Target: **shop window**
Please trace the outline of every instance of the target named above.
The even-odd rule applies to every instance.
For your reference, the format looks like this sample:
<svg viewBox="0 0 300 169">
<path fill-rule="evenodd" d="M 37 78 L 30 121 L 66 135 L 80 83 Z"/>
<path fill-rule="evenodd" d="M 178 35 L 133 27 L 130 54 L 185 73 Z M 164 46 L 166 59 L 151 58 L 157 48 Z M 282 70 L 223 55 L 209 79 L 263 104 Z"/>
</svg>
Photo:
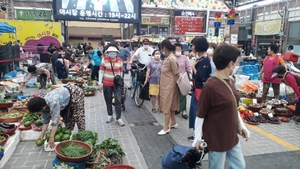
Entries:
<svg viewBox="0 0 300 169">
<path fill-rule="evenodd" d="M 158 26 L 149 26 L 149 34 L 158 34 Z"/>
<path fill-rule="evenodd" d="M 141 35 L 147 35 L 148 33 L 148 25 L 141 25 L 140 31 L 141 29 Z"/>
<path fill-rule="evenodd" d="M 169 31 L 168 28 L 169 27 L 159 27 L 159 34 L 163 35 L 167 35 Z"/>
<path fill-rule="evenodd" d="M 83 37 L 70 36 L 69 39 L 76 40 L 83 40 Z"/>
<path fill-rule="evenodd" d="M 291 22 L 289 26 L 289 38 L 300 38 L 300 22 Z"/>
</svg>

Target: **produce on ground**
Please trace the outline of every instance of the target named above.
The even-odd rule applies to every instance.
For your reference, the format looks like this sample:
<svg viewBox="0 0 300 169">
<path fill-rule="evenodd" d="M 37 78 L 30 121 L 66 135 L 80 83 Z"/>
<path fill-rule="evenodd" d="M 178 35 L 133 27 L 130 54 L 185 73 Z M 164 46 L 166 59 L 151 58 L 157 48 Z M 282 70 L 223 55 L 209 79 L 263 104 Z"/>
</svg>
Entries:
<svg viewBox="0 0 300 169">
<path fill-rule="evenodd" d="M 257 108 L 262 108 L 262 105 L 258 103 L 253 103 L 248 106 L 252 107 Z"/>
<path fill-rule="evenodd" d="M 259 123 L 259 120 L 258 120 L 254 117 L 249 116 L 244 119 L 248 122 L 255 123 Z"/>
<path fill-rule="evenodd" d="M 91 94 L 95 92 L 95 88 L 87 87 L 85 88 L 84 89 L 84 93 L 87 94 Z"/>
<path fill-rule="evenodd" d="M 107 138 L 109 139 L 104 140 L 99 146 L 100 149 L 107 149 L 113 152 L 117 152 L 119 155 L 124 156 L 125 156 L 125 154 L 123 150 L 118 142 L 118 140 L 111 138 Z"/>
<path fill-rule="evenodd" d="M 297 110 L 296 109 L 296 106 L 294 105 L 290 105 L 286 106 L 287 109 L 293 111 Z"/>
<path fill-rule="evenodd" d="M 0 146 L 0 152 L 4 152 L 5 150 L 3 146 Z"/>
<path fill-rule="evenodd" d="M 1 135 L 0 136 L 0 142 L 4 141 L 5 140 L 5 136 Z"/>
<path fill-rule="evenodd" d="M 52 85 L 52 83 L 47 83 L 46 85 L 46 89 L 50 88 Z M 35 85 L 37 88 L 41 88 L 41 84 L 39 83 L 35 83 Z"/>
<path fill-rule="evenodd" d="M 13 112 L 15 113 L 6 113 L 2 115 L 0 115 L 0 118 L 3 119 L 8 119 L 22 117 L 23 115 L 18 112 Z"/>
<path fill-rule="evenodd" d="M 14 103 L 13 107 L 16 108 L 22 108 L 27 107 L 27 104 L 30 99 L 31 98 L 28 98 L 24 99 L 22 101 L 18 101 Z"/>
<path fill-rule="evenodd" d="M 57 130 L 54 137 L 54 142 L 58 142 L 62 141 L 69 140 L 72 134 L 72 131 L 69 129 L 65 128 L 60 125 L 57 128 Z M 45 135 L 46 140 L 49 141 L 50 135 L 51 130 L 50 132 L 46 132 Z"/>
<path fill-rule="evenodd" d="M 16 125 L 15 124 L 1 123 L 0 124 L 0 128 L 7 129 L 11 129 L 16 127 Z"/>
<path fill-rule="evenodd" d="M 0 99 L 0 103 L 6 103 L 9 102 L 5 99 Z"/>
<path fill-rule="evenodd" d="M 70 157 L 82 157 L 88 154 L 89 152 L 89 150 L 81 146 L 76 144 L 73 142 L 69 143 L 62 143 L 61 151 L 60 152 L 63 156 Z"/>
<path fill-rule="evenodd" d="M 84 82 L 84 79 L 81 77 L 79 77 L 75 80 L 78 82 Z"/>
<path fill-rule="evenodd" d="M 43 125 L 42 121 L 39 119 L 35 121 L 35 126 L 39 127 Z"/>
<path fill-rule="evenodd" d="M 274 115 L 276 113 L 274 111 L 267 108 L 262 108 L 259 113 L 264 114 L 269 114 L 270 113 Z"/>
<path fill-rule="evenodd" d="M 260 122 L 265 122 L 267 120 L 260 114 L 257 116 L 255 116 L 256 120 L 258 120 Z"/>
<path fill-rule="evenodd" d="M 38 120 L 39 120 L 39 115 L 37 113 L 27 112 L 23 117 L 21 121 L 25 124 L 26 122 L 31 124 L 32 123 Z"/>
<path fill-rule="evenodd" d="M 250 116 L 250 117 L 254 117 L 254 113 L 252 111 L 245 108 L 241 106 L 238 107 L 238 108 L 240 115 L 242 119 L 245 119 Z"/>
<path fill-rule="evenodd" d="M 74 167 L 72 167 L 64 163 L 60 163 L 59 165 L 56 165 L 52 168 L 55 169 L 74 169 Z"/>
<path fill-rule="evenodd" d="M 44 140 L 37 140 L 36 142 L 36 146 L 40 146 L 44 145 Z"/>
<path fill-rule="evenodd" d="M 276 122 L 277 123 L 281 121 L 276 117 L 268 117 L 268 120 L 271 122 Z"/>
<path fill-rule="evenodd" d="M 98 139 L 98 133 L 94 131 L 91 131 L 87 130 L 85 131 L 81 131 L 77 133 L 72 136 L 72 140 L 76 140 L 85 142 L 92 146 L 94 146 L 96 142 Z"/>
</svg>

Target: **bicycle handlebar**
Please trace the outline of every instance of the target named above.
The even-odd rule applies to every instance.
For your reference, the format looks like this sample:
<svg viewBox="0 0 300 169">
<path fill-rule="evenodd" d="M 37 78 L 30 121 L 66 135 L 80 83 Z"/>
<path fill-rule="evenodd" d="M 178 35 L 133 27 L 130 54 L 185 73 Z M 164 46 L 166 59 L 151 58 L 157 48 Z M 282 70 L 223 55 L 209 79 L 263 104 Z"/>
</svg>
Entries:
<svg viewBox="0 0 300 169">
<path fill-rule="evenodd" d="M 134 64 L 139 71 L 140 71 L 144 70 L 147 66 L 145 64 L 145 66 L 141 68 L 142 67 L 139 67 L 138 63 L 132 63 L 133 66 Z"/>
</svg>

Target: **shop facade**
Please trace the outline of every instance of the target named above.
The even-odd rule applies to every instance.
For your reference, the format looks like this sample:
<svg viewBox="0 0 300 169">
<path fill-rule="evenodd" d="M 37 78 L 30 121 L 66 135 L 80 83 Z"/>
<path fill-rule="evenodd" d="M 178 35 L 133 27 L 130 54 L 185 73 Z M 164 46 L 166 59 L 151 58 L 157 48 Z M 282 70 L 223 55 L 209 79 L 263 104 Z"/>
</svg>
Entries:
<svg viewBox="0 0 300 169">
<path fill-rule="evenodd" d="M 141 24 L 141 35 L 166 35 L 170 33 L 170 16 L 168 15 L 156 15 L 144 14 L 142 15 Z"/>
</svg>

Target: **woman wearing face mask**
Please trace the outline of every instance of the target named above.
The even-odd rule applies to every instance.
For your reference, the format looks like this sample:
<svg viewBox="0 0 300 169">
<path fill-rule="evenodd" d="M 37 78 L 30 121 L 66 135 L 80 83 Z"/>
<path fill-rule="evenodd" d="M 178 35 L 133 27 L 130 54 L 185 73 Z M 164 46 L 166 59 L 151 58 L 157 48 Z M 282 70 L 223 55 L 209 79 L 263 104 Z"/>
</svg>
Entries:
<svg viewBox="0 0 300 169">
<path fill-rule="evenodd" d="M 171 44 L 171 43 L 168 39 L 164 39 L 166 40 L 162 41 L 161 46 L 163 52 L 166 57 L 162 64 L 161 71 L 160 82 L 160 86 L 159 99 L 160 103 L 159 105 L 161 112 L 165 114 L 165 121 L 163 129 L 157 134 L 160 135 L 164 135 L 170 132 L 170 128 L 178 128 L 178 124 L 177 124 L 175 115 L 175 111 L 179 110 L 180 106 L 179 105 L 180 103 L 178 91 L 177 81 L 179 77 L 179 71 L 176 57 L 174 54 L 175 50 L 175 46 Z M 171 125 L 170 122 L 170 118 L 171 120 Z"/>
<path fill-rule="evenodd" d="M 150 61 L 150 62 L 147 67 L 146 79 L 145 80 L 144 84 L 145 86 L 148 81 L 149 83 L 149 93 L 151 97 L 152 108 L 152 112 L 154 113 L 157 111 L 156 108 L 156 99 L 159 94 L 159 82 L 161 71 L 162 61 L 160 60 L 161 54 L 159 50 L 155 50 L 153 54 L 154 59 Z"/>
<path fill-rule="evenodd" d="M 216 49 L 217 45 L 214 43 L 209 43 L 209 47 L 206 53 L 207 53 L 208 56 L 210 60 L 211 66 L 212 72 L 211 70 L 211 75 L 214 75 L 215 73 L 215 66 L 212 58 L 213 56 L 214 50 Z"/>
<path fill-rule="evenodd" d="M 199 152 L 200 145 L 200 141 L 203 137 L 209 151 L 209 169 L 219 169 L 224 168 L 225 159 L 228 161 L 230 168 L 239 169 L 245 169 L 245 162 L 239 141 L 238 134 L 242 135 L 247 141 L 250 137 L 250 133 L 245 126 L 237 110 L 238 103 L 240 98 L 235 86 L 230 77 L 237 63 L 237 59 L 240 55 L 239 50 L 235 47 L 226 44 L 222 44 L 216 48 L 213 58 L 216 68 L 216 74 L 207 80 L 203 87 L 200 99 L 198 103 L 197 115 L 195 123 L 195 138 L 193 144 Z"/>
<path fill-rule="evenodd" d="M 175 45 L 176 49 L 175 54 L 177 58 L 177 62 L 179 66 L 179 72 L 182 73 L 192 73 L 192 68 L 187 57 L 184 55 L 182 55 L 182 45 L 180 43 L 176 43 Z M 187 99 L 186 96 L 181 94 L 180 90 L 179 89 L 180 103 L 180 112 L 182 113 L 182 117 L 185 119 L 188 119 L 188 116 L 186 110 Z"/>
<path fill-rule="evenodd" d="M 101 64 L 99 74 L 99 83 L 98 81 L 100 93 L 103 89 L 104 98 L 106 103 L 108 118 L 106 122 L 109 123 L 113 121 L 114 120 L 113 116 L 112 103 L 113 96 L 114 96 L 115 104 L 114 102 L 116 114 L 116 122 L 119 126 L 123 126 L 125 125 L 121 118 L 121 102 L 122 86 L 116 86 L 114 83 L 114 77 L 117 75 L 121 75 L 119 76 L 123 77 L 123 63 L 121 58 L 117 57 L 118 51 L 119 53 L 118 46 L 115 44 L 109 44 L 106 51 L 105 52 L 107 57 L 104 58 Z"/>
</svg>

